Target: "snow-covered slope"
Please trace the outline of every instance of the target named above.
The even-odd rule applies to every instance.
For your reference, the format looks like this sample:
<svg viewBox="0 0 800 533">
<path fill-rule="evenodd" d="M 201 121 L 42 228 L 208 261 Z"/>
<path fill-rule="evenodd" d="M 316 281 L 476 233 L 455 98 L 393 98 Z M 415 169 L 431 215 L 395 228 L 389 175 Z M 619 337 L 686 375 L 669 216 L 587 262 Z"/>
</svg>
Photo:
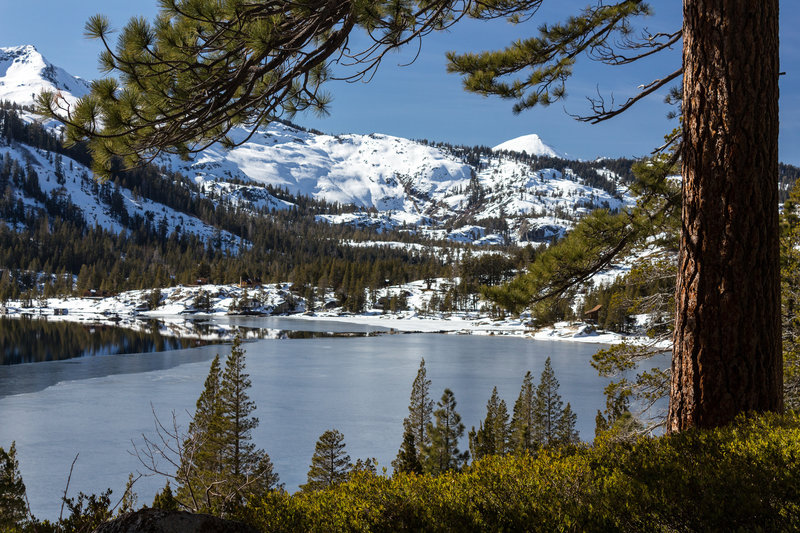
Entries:
<svg viewBox="0 0 800 533">
<path fill-rule="evenodd" d="M 71 75 L 61 68 L 49 63 L 32 44 L 14 47 L 0 47 L 0 101 L 5 100 L 17 103 L 21 105 L 32 105 L 37 94 L 44 90 L 58 91 L 70 103 L 88 93 L 89 89 L 87 82 L 80 78 Z"/>
<path fill-rule="evenodd" d="M 238 178 L 285 188 L 291 193 L 367 208 L 373 207 L 381 211 L 396 210 L 418 213 L 425 209 L 418 201 L 418 197 L 434 197 L 469 179 L 471 171 L 469 166 L 449 157 L 440 150 L 405 139 L 383 135 L 344 135 L 336 136 L 315 134 L 275 122 L 257 132 L 245 143 L 228 151 L 216 144 L 188 163 L 174 157 L 165 159 L 166 166 L 202 181 Z M 236 128 L 230 136 L 234 142 L 240 142 L 249 134 L 246 130 Z"/>
<path fill-rule="evenodd" d="M 550 157 L 565 158 L 565 154 L 560 153 L 546 143 L 536 134 L 529 134 L 506 141 L 492 148 L 493 151 L 498 152 L 505 151 L 522 153 L 526 153 L 531 156 L 543 156 Z"/>
<path fill-rule="evenodd" d="M 429 144 L 386 135 L 326 135 L 275 121 L 252 134 L 238 127 L 229 134 L 233 141 L 241 144 L 231 150 L 215 144 L 187 162 L 166 154 L 156 162 L 167 171 L 179 172 L 193 180 L 207 199 L 222 200 L 251 212 L 292 207 L 292 197 L 280 201 L 266 186 L 278 187 L 295 196 L 302 195 L 333 203 L 355 205 L 359 210 L 353 214 L 319 214 L 319 220 L 369 227 L 379 230 L 406 228 L 433 237 L 484 244 L 549 240 L 566 232 L 580 216 L 597 207 L 616 209 L 631 202 L 620 177 L 598 164 L 581 164 L 582 176 L 573 171 L 567 162 L 552 163 L 560 168 L 541 168 L 536 161 L 517 156 L 523 151 L 531 156 L 562 156 L 535 135 L 522 136 L 497 146 L 492 151 Z M 85 95 L 89 87 L 84 81 L 47 62 L 32 45 L 0 49 L 0 99 L 32 104 L 34 94 L 45 88 L 59 90 L 67 99 Z M 130 191 L 120 190 L 131 212 L 175 219 L 175 226 L 187 229 L 193 225 L 161 205 L 146 206 Z M 103 205 L 89 206 L 100 199 L 79 196 L 83 186 L 66 192 L 84 209 L 88 221 L 119 230 L 117 222 L 105 215 Z M 40 172 L 40 178 L 54 174 L 53 157 L 33 153 L 33 159 L 47 171 Z M 49 195 L 51 188 L 44 181 L 41 188 Z"/>
<path fill-rule="evenodd" d="M 214 145 L 190 161 L 183 161 L 176 157 L 162 157 L 158 164 L 191 177 L 206 190 L 232 179 L 255 185 L 266 184 L 286 189 L 291 193 L 342 204 L 353 204 L 361 208 L 361 212 L 319 217 L 327 222 L 352 224 L 381 230 L 413 225 L 429 235 L 458 241 L 490 244 L 511 241 L 546 240 L 561 235 L 573 224 L 573 220 L 598 207 L 617 209 L 631 201 L 620 179 L 609 171 L 596 171 L 609 182 L 618 184 L 614 194 L 586 184 L 582 177 L 569 170 L 542 169 L 534 170 L 530 163 L 500 154 L 484 154 L 477 165 L 471 166 L 446 149 L 386 135 L 323 135 L 276 122 L 258 131 L 243 144 L 230 150 Z M 491 218 L 507 219 L 509 225 L 506 237 L 473 228 L 458 227 L 446 232 L 438 229 L 454 221 L 472 219 L 478 221 Z M 250 133 L 240 128 L 230 134 L 234 141 L 243 140 Z"/>
<path fill-rule="evenodd" d="M 131 191 L 117 187 L 109 183 L 100 184 L 91 177 L 91 171 L 80 163 L 64 156 L 53 157 L 51 153 L 17 143 L 4 144 L 0 140 L 0 162 L 13 161 L 22 168 L 31 169 L 37 175 L 39 188 L 45 197 L 60 202 L 69 202 L 79 209 L 88 227 L 98 226 L 117 233 L 127 230 L 124 221 L 136 217 L 148 220 L 155 226 L 161 225 L 167 235 L 176 231 L 196 235 L 207 241 L 217 241 L 222 248 L 236 251 L 241 243 L 238 238 L 226 231 L 221 231 L 192 216 L 146 198 L 134 195 Z M 15 191 L 11 191 L 20 197 L 26 208 L 45 210 L 42 201 L 25 194 L 19 188 Z M 114 202 L 118 194 L 119 202 Z"/>
</svg>

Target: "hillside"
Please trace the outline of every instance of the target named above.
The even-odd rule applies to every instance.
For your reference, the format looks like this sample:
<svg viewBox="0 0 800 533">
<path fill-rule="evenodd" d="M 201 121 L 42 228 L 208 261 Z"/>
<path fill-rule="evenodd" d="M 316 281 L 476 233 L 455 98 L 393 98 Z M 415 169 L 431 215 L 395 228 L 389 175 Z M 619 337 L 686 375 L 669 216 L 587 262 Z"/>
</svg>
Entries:
<svg viewBox="0 0 800 533">
<path fill-rule="evenodd" d="M 87 82 L 66 72 L 65 70 L 50 63 L 31 44 L 23 46 L 0 48 L 0 101 L 4 100 L 22 105 L 32 105 L 37 94 L 43 90 L 47 90 L 59 92 L 69 101 L 82 97 L 89 92 L 89 86 Z"/>
<path fill-rule="evenodd" d="M 427 237 L 482 244 L 542 242 L 563 234 L 579 217 L 597 206 L 617 209 L 632 200 L 625 193 L 626 177 L 602 164 L 590 164 L 556 159 L 558 153 L 533 135 L 511 142 L 504 152 L 427 143 L 383 135 L 327 135 L 277 121 L 254 133 L 243 145 L 229 150 L 215 144 L 188 162 L 165 155 L 156 162 L 167 172 L 174 172 L 190 178 L 207 198 L 226 198 L 242 208 L 252 210 L 289 208 L 293 203 L 288 197 L 304 197 L 349 207 L 358 215 L 338 216 L 334 213 L 321 214 L 319 221 L 349 224 L 381 230 L 410 228 Z M 57 90 L 68 102 L 86 93 L 86 83 L 47 61 L 32 45 L 0 49 L 0 99 L 20 105 L 31 105 L 33 93 L 43 89 Z M 286 193 L 283 202 L 264 190 L 265 184 Z M 239 128 L 232 133 L 233 141 L 242 141 L 252 133 Z M 541 145 L 536 149 L 522 150 L 535 140 Z M 21 111 L 23 120 L 36 120 L 29 112 Z M 135 195 L 122 191 L 123 196 L 130 199 Z M 544 160 L 553 166 L 542 166 Z"/>
</svg>

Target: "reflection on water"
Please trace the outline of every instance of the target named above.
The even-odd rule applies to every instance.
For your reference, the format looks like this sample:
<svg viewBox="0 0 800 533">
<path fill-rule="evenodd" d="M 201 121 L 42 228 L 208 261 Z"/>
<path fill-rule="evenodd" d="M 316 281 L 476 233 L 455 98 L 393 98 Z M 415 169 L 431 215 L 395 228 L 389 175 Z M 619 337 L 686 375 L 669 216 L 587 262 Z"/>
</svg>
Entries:
<svg viewBox="0 0 800 533">
<path fill-rule="evenodd" d="M 304 339 L 327 338 L 349 338 L 373 336 L 383 334 L 380 332 L 341 332 L 319 331 L 280 330 L 278 334 L 277 338 L 282 339 Z"/>
<path fill-rule="evenodd" d="M 66 322 L 50 322 L 41 319 L 19 318 L 0 318 L 0 364 L 4 365 L 63 360 L 81 357 L 152 352 L 161 352 L 210 344 L 211 341 L 198 338 L 185 338 L 163 335 L 158 324 L 153 324 L 140 330 L 133 330 L 107 325 L 85 324 Z"/>
<path fill-rule="evenodd" d="M 0 318 L 0 365 L 10 365 L 64 360 L 86 357 L 170 351 L 231 341 L 236 332 L 241 332 L 245 339 L 307 339 L 344 337 L 348 338 L 374 336 L 385 332 L 368 329 L 364 331 L 336 331 L 320 330 L 316 324 L 290 323 L 275 321 L 228 323 L 213 322 L 208 320 L 184 321 L 179 324 L 162 322 L 155 320 L 136 322 L 134 329 L 108 324 L 91 324 L 24 318 Z M 290 327 L 301 324 L 309 329 L 299 330 Z"/>
</svg>

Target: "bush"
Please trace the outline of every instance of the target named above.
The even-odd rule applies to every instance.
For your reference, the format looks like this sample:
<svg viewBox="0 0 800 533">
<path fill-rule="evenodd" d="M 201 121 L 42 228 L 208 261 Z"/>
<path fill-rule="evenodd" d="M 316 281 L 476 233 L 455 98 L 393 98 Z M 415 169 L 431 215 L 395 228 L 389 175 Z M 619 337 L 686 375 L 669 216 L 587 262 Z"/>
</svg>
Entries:
<svg viewBox="0 0 800 533">
<path fill-rule="evenodd" d="M 800 418 L 791 415 L 742 419 L 728 427 L 710 431 L 694 431 L 658 438 L 643 438 L 634 443 L 599 442 L 593 448 L 577 447 L 541 452 L 535 456 L 496 456 L 484 458 L 460 473 L 449 472 L 436 477 L 408 473 L 387 478 L 367 472 L 355 473 L 348 482 L 326 490 L 292 495 L 277 491 L 251 501 L 244 518 L 265 531 L 603 531 L 783 531 L 797 529 L 800 519 Z"/>
</svg>

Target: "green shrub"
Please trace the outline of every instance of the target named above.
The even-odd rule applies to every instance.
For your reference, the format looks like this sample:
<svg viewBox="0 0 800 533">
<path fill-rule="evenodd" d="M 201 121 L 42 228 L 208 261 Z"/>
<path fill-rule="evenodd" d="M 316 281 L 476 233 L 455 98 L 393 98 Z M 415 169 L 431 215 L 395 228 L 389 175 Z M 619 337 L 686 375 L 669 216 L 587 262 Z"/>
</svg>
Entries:
<svg viewBox="0 0 800 533">
<path fill-rule="evenodd" d="M 347 482 L 326 490 L 292 495 L 276 491 L 251 501 L 243 517 L 265 531 L 465 531 L 788 531 L 800 529 L 800 420 L 795 416 L 765 416 L 741 420 L 726 428 L 710 431 L 694 431 L 658 438 L 643 438 L 633 443 L 597 443 L 593 448 L 579 447 L 541 452 L 535 456 L 489 456 L 460 473 L 449 472 L 439 476 L 400 474 L 387 478 L 367 472 L 358 472 Z"/>
</svg>

